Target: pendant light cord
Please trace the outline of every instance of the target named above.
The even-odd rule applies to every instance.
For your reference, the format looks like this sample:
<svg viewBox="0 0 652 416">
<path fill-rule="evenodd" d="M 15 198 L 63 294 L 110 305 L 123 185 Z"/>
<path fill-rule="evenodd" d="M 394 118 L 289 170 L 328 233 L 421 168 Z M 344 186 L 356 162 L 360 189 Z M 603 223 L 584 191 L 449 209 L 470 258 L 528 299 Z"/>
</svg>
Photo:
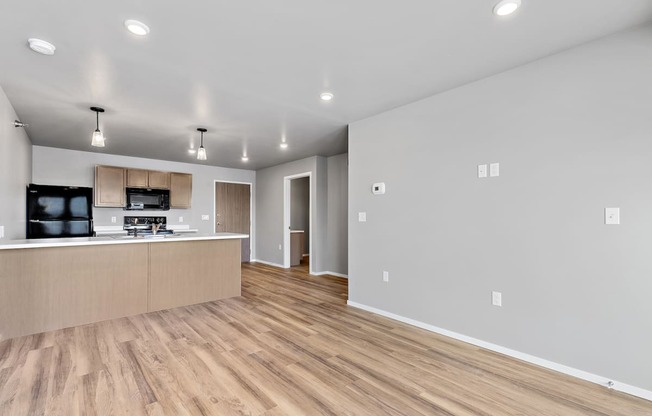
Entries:
<svg viewBox="0 0 652 416">
<path fill-rule="evenodd" d="M 96 130 L 99 130 L 99 111 L 96 111 Z"/>
</svg>

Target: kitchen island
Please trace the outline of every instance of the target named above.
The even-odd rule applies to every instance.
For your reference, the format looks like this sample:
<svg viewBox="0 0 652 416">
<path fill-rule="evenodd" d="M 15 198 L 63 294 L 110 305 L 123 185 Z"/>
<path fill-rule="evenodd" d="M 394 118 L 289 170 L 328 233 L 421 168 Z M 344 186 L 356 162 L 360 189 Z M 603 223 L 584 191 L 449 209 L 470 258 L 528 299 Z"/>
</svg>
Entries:
<svg viewBox="0 0 652 416">
<path fill-rule="evenodd" d="M 240 295 L 240 239 L 249 237 L 243 234 L 221 233 L 210 235 L 156 237 L 152 238 L 116 237 L 98 237 L 9 241 L 0 245 L 0 341 L 15 337 L 165 309 L 232 297 Z"/>
</svg>

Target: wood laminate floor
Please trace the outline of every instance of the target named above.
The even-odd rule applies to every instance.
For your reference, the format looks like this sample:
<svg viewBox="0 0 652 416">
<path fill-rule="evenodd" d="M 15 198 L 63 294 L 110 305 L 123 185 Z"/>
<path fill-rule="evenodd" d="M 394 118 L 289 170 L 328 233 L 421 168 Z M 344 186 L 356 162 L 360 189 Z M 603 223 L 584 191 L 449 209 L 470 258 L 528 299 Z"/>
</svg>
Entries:
<svg viewBox="0 0 652 416">
<path fill-rule="evenodd" d="M 0 415 L 433 415 L 652 415 L 652 403 L 534 366 L 507 357 L 346 306 L 347 284 L 343 278 L 307 276 L 307 264 L 287 270 L 261 265 L 243 264 L 243 297 L 169 310 L 13 339 L 0 343 Z"/>
</svg>

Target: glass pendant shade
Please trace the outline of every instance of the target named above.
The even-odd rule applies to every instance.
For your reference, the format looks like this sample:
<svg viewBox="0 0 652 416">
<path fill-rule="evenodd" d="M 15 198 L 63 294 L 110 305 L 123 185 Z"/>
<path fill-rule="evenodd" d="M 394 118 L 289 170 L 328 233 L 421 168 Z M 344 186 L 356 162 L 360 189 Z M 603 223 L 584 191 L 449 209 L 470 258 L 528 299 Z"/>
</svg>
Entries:
<svg viewBox="0 0 652 416">
<path fill-rule="evenodd" d="M 197 159 L 200 160 L 207 160 L 207 156 L 205 148 L 202 145 L 198 150 L 197 155 Z"/>
<path fill-rule="evenodd" d="M 99 113 L 103 113 L 105 110 L 99 107 L 91 107 L 90 110 L 96 113 L 96 128 L 92 135 L 91 145 L 95 147 L 105 147 L 105 138 L 103 134 L 99 128 Z"/>
<path fill-rule="evenodd" d="M 98 129 L 97 129 L 92 133 L 92 138 L 91 145 L 95 147 L 105 147 L 105 139 L 103 133 Z"/>
<path fill-rule="evenodd" d="M 197 131 L 199 131 L 201 135 L 200 146 L 197 152 L 197 159 L 200 160 L 207 160 L 207 157 L 206 150 L 203 145 L 203 136 L 206 131 L 207 133 L 207 129 L 203 128 L 197 128 Z"/>
</svg>

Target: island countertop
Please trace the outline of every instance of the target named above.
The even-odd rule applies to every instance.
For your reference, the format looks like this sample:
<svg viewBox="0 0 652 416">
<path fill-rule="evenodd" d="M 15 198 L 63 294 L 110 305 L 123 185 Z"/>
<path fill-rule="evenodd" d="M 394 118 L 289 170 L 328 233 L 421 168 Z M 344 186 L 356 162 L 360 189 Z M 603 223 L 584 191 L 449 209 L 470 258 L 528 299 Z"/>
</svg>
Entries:
<svg viewBox="0 0 652 416">
<path fill-rule="evenodd" d="M 246 234 L 230 233 L 217 233 L 213 234 L 195 234 L 191 235 L 183 234 L 177 234 L 165 236 L 152 236 L 144 237 L 122 236 L 79 237 L 73 238 L 34 239 L 18 240 L 9 240 L 4 242 L 0 242 L 0 250 L 13 249 L 45 248 L 52 247 L 65 247 L 103 245 L 127 244 L 150 243 L 159 243 L 185 241 L 219 240 L 230 239 L 241 239 L 250 237 Z"/>
</svg>

